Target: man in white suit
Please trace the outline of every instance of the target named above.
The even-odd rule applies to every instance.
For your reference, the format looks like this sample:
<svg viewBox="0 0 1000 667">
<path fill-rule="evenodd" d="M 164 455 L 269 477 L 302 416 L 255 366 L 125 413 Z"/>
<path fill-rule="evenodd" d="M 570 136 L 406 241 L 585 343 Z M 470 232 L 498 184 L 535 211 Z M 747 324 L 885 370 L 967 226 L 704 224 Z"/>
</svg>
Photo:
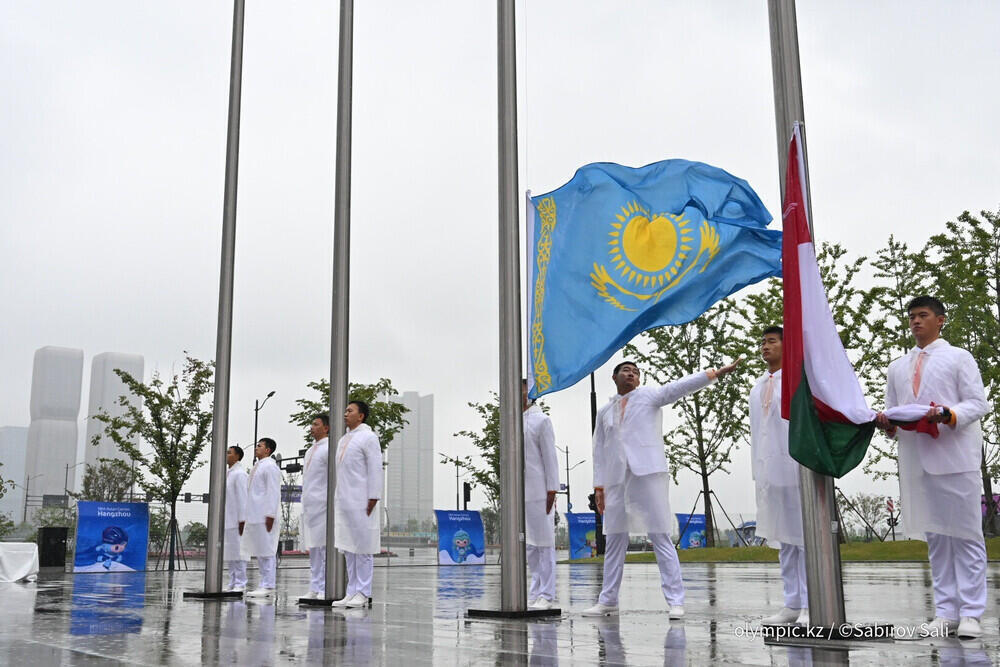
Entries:
<svg viewBox="0 0 1000 667">
<path fill-rule="evenodd" d="M 765 624 L 808 623 L 808 608 L 804 542 L 799 481 L 799 464 L 789 455 L 788 436 L 788 421 L 781 418 L 781 374 L 783 343 L 783 329 L 779 326 L 771 326 L 763 331 L 760 348 L 761 355 L 768 367 L 767 371 L 756 383 L 750 392 L 749 405 L 751 441 L 752 475 L 755 482 L 757 512 L 756 535 L 767 539 L 768 546 L 779 549 L 779 560 L 784 592 L 784 606 L 780 611 L 761 620 Z"/>
<path fill-rule="evenodd" d="M 281 473 L 272 456 L 276 448 L 276 442 L 270 438 L 263 438 L 256 444 L 255 453 L 257 460 L 249 475 L 247 515 L 244 533 L 243 550 L 249 556 L 256 557 L 260 573 L 260 585 L 257 589 L 246 594 L 252 597 L 273 595 L 276 587 L 276 558 L 279 535 L 278 521 L 280 506 Z"/>
<path fill-rule="evenodd" d="M 887 371 L 886 408 L 911 403 L 928 405 L 927 420 L 940 425 L 937 439 L 924 432 L 898 431 L 898 460 L 902 517 L 907 533 L 915 537 L 924 536 L 928 545 L 936 611 L 928 632 L 938 636 L 957 631 L 958 638 L 975 638 L 983 635 L 979 619 L 986 607 L 986 553 L 981 521 L 981 482 L 982 436 L 980 420 L 988 410 L 982 378 L 974 358 L 969 352 L 952 346 L 939 336 L 946 320 L 944 305 L 934 297 L 920 296 L 909 303 L 907 311 L 916 346 L 906 355 L 893 361 Z M 897 431 L 881 412 L 877 423 L 891 434 Z"/>
<path fill-rule="evenodd" d="M 310 572 L 310 589 L 305 598 L 324 597 L 325 582 L 327 502 L 329 420 L 328 414 L 316 414 L 309 429 L 314 442 L 305 455 L 301 498 L 305 544 L 309 552 Z"/>
<path fill-rule="evenodd" d="M 226 476 L 224 557 L 230 576 L 228 590 L 232 592 L 244 592 L 247 581 L 247 561 L 241 552 L 241 537 L 245 527 L 248 492 L 248 476 L 246 470 L 239 463 L 245 454 L 240 446 L 230 446 L 227 451 L 227 463 L 229 467 Z"/>
<path fill-rule="evenodd" d="M 618 595 L 630 533 L 647 534 L 653 546 L 661 577 L 661 588 L 669 607 L 669 618 L 683 618 L 684 589 L 678 557 L 669 536 L 671 521 L 668 492 L 669 470 L 664 448 L 661 407 L 709 385 L 736 368 L 739 361 L 719 369 L 696 373 L 659 387 L 639 387 L 640 373 L 636 363 L 626 361 L 616 365 L 612 377 L 618 391 L 598 413 L 593 441 L 593 467 L 596 506 L 603 517 L 606 548 L 603 570 L 603 587 L 597 604 L 584 611 L 585 616 L 606 616 L 618 613 Z"/>
<path fill-rule="evenodd" d="M 334 607 L 361 607 L 366 605 L 372 594 L 373 556 L 380 551 L 380 527 L 378 514 L 375 509 L 383 487 L 382 453 L 378 437 L 366 422 L 370 409 L 363 400 L 349 402 L 343 418 L 348 432 L 339 440 L 336 452 L 335 547 L 344 553 L 347 567 L 347 585 L 345 598 L 333 602 Z"/>
<path fill-rule="evenodd" d="M 528 596 L 529 607 L 536 609 L 550 609 L 555 598 L 555 564 L 554 507 L 559 485 L 558 462 L 555 447 L 554 433 L 550 419 L 538 406 L 528 399 L 527 382 L 522 380 L 522 407 L 523 411 L 524 455 L 525 523 L 526 559 L 532 575 Z"/>
</svg>

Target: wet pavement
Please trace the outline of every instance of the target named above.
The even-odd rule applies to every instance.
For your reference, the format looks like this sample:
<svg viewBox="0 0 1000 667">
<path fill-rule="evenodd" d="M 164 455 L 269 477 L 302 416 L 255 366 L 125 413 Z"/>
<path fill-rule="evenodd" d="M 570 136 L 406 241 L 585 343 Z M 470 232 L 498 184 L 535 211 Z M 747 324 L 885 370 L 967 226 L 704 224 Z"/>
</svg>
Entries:
<svg viewBox="0 0 1000 667">
<path fill-rule="evenodd" d="M 278 569 L 278 597 L 272 602 L 183 600 L 182 592 L 201 588 L 203 572 L 79 574 L 43 572 L 36 584 L 0 584 L 0 664 L 26 665 L 193 664 L 282 665 L 286 664 L 473 665 L 512 664 L 552 665 L 623 664 L 634 665 L 739 664 L 743 665 L 914 664 L 963 665 L 1000 663 L 1000 604 L 995 593 L 1000 583 L 1000 564 L 991 563 L 988 570 L 990 598 L 983 620 L 983 640 L 931 639 L 840 643 L 823 650 L 799 646 L 767 645 L 757 633 L 756 620 L 781 606 L 781 585 L 777 564 L 684 564 L 688 616 L 681 622 L 668 622 L 654 564 L 626 565 L 620 618 L 590 619 L 579 614 L 596 600 L 601 578 L 599 565 L 557 565 L 559 606 L 564 610 L 560 619 L 526 622 L 465 619 L 466 609 L 499 607 L 499 569 L 496 565 L 436 567 L 397 563 L 375 569 L 372 609 L 338 611 L 297 606 L 297 597 L 307 590 L 308 570 L 301 568 Z M 844 581 L 849 622 L 891 622 L 912 629 L 932 616 L 931 586 L 928 566 L 911 563 L 844 564 Z"/>
</svg>

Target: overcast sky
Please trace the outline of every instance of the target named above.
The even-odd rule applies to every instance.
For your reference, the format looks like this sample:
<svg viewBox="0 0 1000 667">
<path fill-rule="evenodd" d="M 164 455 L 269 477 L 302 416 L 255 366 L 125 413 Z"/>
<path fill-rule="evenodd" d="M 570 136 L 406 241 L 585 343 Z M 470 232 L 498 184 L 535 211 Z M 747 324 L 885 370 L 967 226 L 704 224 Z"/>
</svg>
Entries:
<svg viewBox="0 0 1000 667">
<path fill-rule="evenodd" d="M 91 357 L 106 350 L 143 354 L 147 371 L 179 369 L 184 350 L 205 360 L 214 356 L 232 11 L 231 2 L 0 2 L 0 377 L 0 425 L 27 425 L 33 350 L 48 344 L 85 350 L 82 432 Z M 496 9 L 493 2 L 378 2 L 356 2 L 352 214 L 350 376 L 361 383 L 389 376 L 397 388 L 435 395 L 435 448 L 450 454 L 471 453 L 452 433 L 478 425 L 466 402 L 484 400 L 497 385 Z M 798 20 L 816 235 L 862 255 L 883 244 L 890 233 L 915 245 L 963 211 L 1000 206 L 1000 4 L 993 2 L 799 2 Z M 671 157 L 709 162 L 749 181 L 775 216 L 780 209 L 766 2 L 573 2 L 518 2 L 520 186 L 540 193 L 560 186 L 585 162 L 610 161 L 636 166 Z M 307 382 L 327 375 L 329 366 L 337 23 L 336 2 L 276 3 L 247 0 L 243 81 L 230 442 L 251 441 L 254 399 L 277 392 L 261 413 L 260 433 L 274 436 L 283 452 L 300 447 L 300 434 L 287 421 Z M 571 473 L 579 510 L 590 482 L 589 387 L 583 383 L 549 398 L 558 443 L 586 462 Z M 746 447 L 712 484 L 730 514 L 755 512 Z M 683 474 L 671 493 L 673 511 L 688 511 L 699 486 L 693 475 Z M 436 467 L 436 507 L 454 503 L 454 469 Z M 893 483 L 873 485 L 857 470 L 842 481 L 843 489 L 897 493 Z M 612 393 L 610 365 L 598 372 L 600 402 Z M 207 466 L 190 485 L 193 492 L 207 488 Z"/>
</svg>

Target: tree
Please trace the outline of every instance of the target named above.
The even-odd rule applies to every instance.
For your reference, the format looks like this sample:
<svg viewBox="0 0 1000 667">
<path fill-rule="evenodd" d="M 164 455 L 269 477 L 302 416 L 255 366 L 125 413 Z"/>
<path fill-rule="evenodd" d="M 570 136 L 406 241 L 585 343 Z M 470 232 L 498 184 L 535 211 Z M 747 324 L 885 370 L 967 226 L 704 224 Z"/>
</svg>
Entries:
<svg viewBox="0 0 1000 667">
<path fill-rule="evenodd" d="M 0 477 L 0 498 L 3 498 L 9 488 L 13 488 L 14 482 L 11 480 L 5 480 L 1 474 Z M 0 467 L 1 469 L 4 463 L 0 462 Z"/>
<path fill-rule="evenodd" d="M 125 502 L 130 498 L 132 489 L 136 479 L 135 469 L 131 465 L 120 459 L 109 459 L 101 458 L 97 466 L 88 464 L 83 478 L 81 492 L 69 494 L 78 500 L 112 502 Z"/>
<path fill-rule="evenodd" d="M 188 546 L 197 547 L 204 547 L 207 542 L 208 534 L 206 525 L 199 522 L 189 522 L 184 529 Z"/>
<path fill-rule="evenodd" d="M 195 471 L 205 463 L 198 459 L 209 440 L 213 414 L 212 409 L 214 363 L 201 361 L 187 355 L 181 374 L 174 374 L 168 384 L 156 371 L 147 385 L 121 369 L 114 370 L 130 392 L 117 400 L 124 411 L 120 416 L 112 416 L 103 410 L 92 418 L 104 424 L 106 434 L 128 458 L 144 469 L 149 476 L 140 476 L 137 481 L 149 497 L 163 501 L 169 508 L 169 571 L 175 570 L 176 538 L 177 534 L 176 503 L 184 485 Z M 147 451 L 133 441 L 135 436 L 152 451 Z M 100 437 L 96 436 L 91 444 L 97 445 Z M 135 403 L 128 396 L 134 397 Z"/>
<path fill-rule="evenodd" d="M 149 545 L 151 550 L 154 546 L 159 549 L 165 543 L 168 535 L 168 529 L 170 525 L 170 516 L 165 506 L 161 504 L 150 505 Z"/>
<path fill-rule="evenodd" d="M 981 473 L 986 499 L 993 499 L 993 480 L 1000 475 L 1000 209 L 996 213 L 982 210 L 980 219 L 965 211 L 954 221 L 946 222 L 946 232 L 932 236 L 927 243 L 922 254 L 922 261 L 934 285 L 933 293 L 946 304 L 948 316 L 942 336 L 952 344 L 968 350 L 976 360 L 987 391 L 987 400 L 992 408 L 983 419 L 983 452 Z M 992 535 L 1000 532 L 997 506 L 989 501 L 983 527 Z"/>
<path fill-rule="evenodd" d="M 686 468 L 701 478 L 705 512 L 707 547 L 715 547 L 715 530 L 709 476 L 718 471 L 728 472 L 725 466 L 730 463 L 732 451 L 749 436 L 748 421 L 745 417 L 749 374 L 744 368 L 715 387 L 697 392 L 674 402 L 675 411 L 680 415 L 680 424 L 663 436 L 667 456 L 675 483 L 678 469 Z M 740 353 L 735 322 L 736 314 L 730 302 L 720 302 L 700 317 L 686 324 L 649 330 L 641 335 L 639 345 L 630 343 L 624 350 L 625 357 L 636 361 L 654 383 L 663 384 L 707 369 L 724 365 Z"/>
<path fill-rule="evenodd" d="M 861 377 L 872 406 L 883 405 L 886 383 L 886 372 L 890 362 L 908 352 L 913 343 L 909 328 L 906 306 L 911 299 L 925 291 L 928 280 L 926 266 L 920 259 L 921 253 L 910 252 L 907 245 L 890 235 L 886 246 L 876 252 L 872 265 L 877 284 L 868 291 L 874 308 L 868 322 L 870 334 L 869 343 L 873 360 Z M 885 479 L 898 475 L 896 441 L 879 430 L 871 445 L 871 455 L 865 460 L 864 471 L 877 479 Z M 878 469 L 879 464 L 887 461 L 891 464 L 889 469 Z"/>
<path fill-rule="evenodd" d="M 479 453 L 479 462 L 470 456 L 456 457 L 441 454 L 442 463 L 455 465 L 469 472 L 473 480 L 473 485 L 483 489 L 488 505 L 499 521 L 500 483 L 500 444 L 499 397 L 496 392 L 490 392 L 490 399 L 483 403 L 469 402 L 467 405 L 476 411 L 482 421 L 482 426 L 480 431 L 466 429 L 453 434 L 457 437 L 469 438 Z M 483 513 L 484 527 L 486 522 L 485 508 Z"/>
<path fill-rule="evenodd" d="M 383 451 L 396 435 L 408 422 L 404 416 L 409 410 L 402 404 L 392 399 L 399 394 L 388 378 L 382 378 L 371 384 L 349 383 L 348 400 L 361 400 L 368 404 L 370 411 L 366 422 L 377 435 Z M 313 442 L 309 429 L 315 414 L 329 414 L 330 383 L 327 379 L 308 382 L 307 387 L 315 392 L 314 398 L 301 398 L 296 400 L 296 405 L 301 409 L 290 416 L 289 422 L 305 429 L 304 438 L 308 447 Z M 339 432 L 333 423 L 330 432 Z"/>
<path fill-rule="evenodd" d="M 859 492 L 846 499 L 850 502 L 840 504 L 842 520 L 855 535 L 862 536 L 865 541 L 870 541 L 874 538 L 881 539 L 879 531 L 888 518 L 885 497 L 863 492 Z"/>
<path fill-rule="evenodd" d="M 0 512 L 0 539 L 14 531 L 15 525 L 12 519 L 6 514 Z"/>
</svg>

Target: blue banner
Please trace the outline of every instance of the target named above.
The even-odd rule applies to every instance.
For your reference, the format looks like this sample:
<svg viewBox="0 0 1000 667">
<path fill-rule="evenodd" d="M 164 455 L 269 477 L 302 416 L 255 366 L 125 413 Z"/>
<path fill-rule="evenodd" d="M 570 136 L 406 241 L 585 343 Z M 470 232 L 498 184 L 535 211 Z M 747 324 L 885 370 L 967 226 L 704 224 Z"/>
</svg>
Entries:
<svg viewBox="0 0 1000 667">
<path fill-rule="evenodd" d="M 76 534 L 76 551 L 74 561 L 74 572 L 108 572 L 146 571 L 149 525 L 148 505 L 144 503 L 120 503 L 81 501 L 77 505 L 78 516 Z"/>
<path fill-rule="evenodd" d="M 706 537 L 705 514 L 685 514 L 677 513 L 676 517 L 678 521 L 678 530 L 683 531 L 680 537 L 679 548 L 683 549 L 692 548 L 702 548 L 706 546 Z"/>
<path fill-rule="evenodd" d="M 597 556 L 596 527 L 596 514 L 592 512 L 575 513 L 567 512 L 563 515 L 567 518 L 569 541 L 569 560 L 575 560 L 589 558 Z"/>
<path fill-rule="evenodd" d="M 605 362 L 637 334 L 655 327 L 684 324 L 698 317 L 718 301 L 750 284 L 781 273 L 781 231 L 767 228 L 772 217 L 747 182 L 717 168 L 701 163 L 676 159 L 634 168 L 609 163 L 583 165 L 566 185 L 532 199 L 528 209 L 530 378 L 532 398 L 571 386 Z"/>
<path fill-rule="evenodd" d="M 438 541 L 439 565 L 463 564 L 485 564 L 485 538 L 482 520 L 479 511 L 435 510 L 438 527 Z"/>
</svg>

